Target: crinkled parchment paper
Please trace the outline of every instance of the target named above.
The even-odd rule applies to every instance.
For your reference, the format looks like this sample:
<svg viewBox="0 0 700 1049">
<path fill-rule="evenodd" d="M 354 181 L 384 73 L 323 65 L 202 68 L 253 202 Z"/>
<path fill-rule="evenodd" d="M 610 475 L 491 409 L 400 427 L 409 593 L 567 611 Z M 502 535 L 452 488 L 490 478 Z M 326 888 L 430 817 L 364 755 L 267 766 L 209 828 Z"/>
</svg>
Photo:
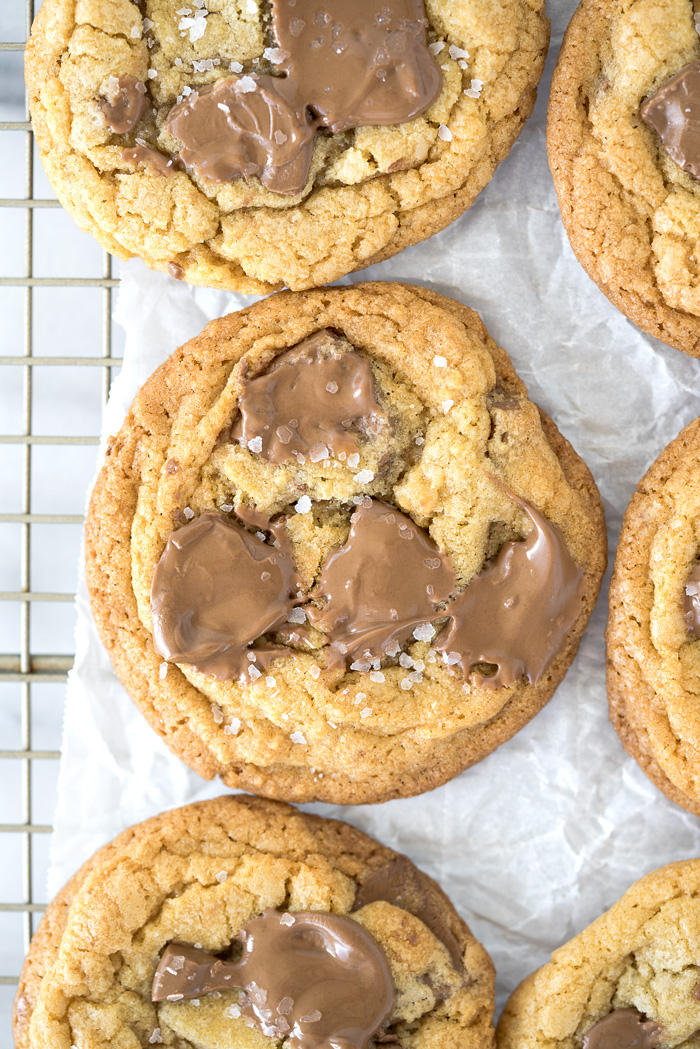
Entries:
<svg viewBox="0 0 700 1049">
<path fill-rule="evenodd" d="M 498 971 L 499 1006 L 516 983 L 616 899 L 636 878 L 665 862 L 700 854 L 699 823 L 656 791 L 624 751 L 607 719 L 603 638 L 608 578 L 575 662 L 551 703 L 523 731 L 476 767 L 429 795 L 375 806 L 351 807 L 311 806 L 316 811 L 344 818 L 407 854 L 437 878 L 491 954 Z M 697 387 L 700 364 L 642 334 L 611 306 L 576 262 L 561 224 L 545 153 L 545 110 L 553 61 L 574 4 L 571 0 L 552 0 L 553 44 L 536 111 L 509 157 L 471 210 L 442 234 L 350 279 L 397 279 L 423 284 L 478 309 L 493 337 L 507 349 L 532 398 L 550 414 L 593 471 L 605 502 L 612 554 L 625 507 L 639 478 L 658 453 L 698 412 Z M 52 895 L 93 851 L 124 828 L 162 810 L 222 792 L 219 782 L 205 783 L 165 749 L 117 682 L 94 628 L 81 569 L 78 594 L 77 661 L 69 685 L 50 889 Z M 127 331 L 125 363 L 105 414 L 104 435 L 115 434 L 134 394 L 154 368 L 213 318 L 248 304 L 253 299 L 188 287 L 132 261 L 124 267 L 116 314 Z"/>
</svg>

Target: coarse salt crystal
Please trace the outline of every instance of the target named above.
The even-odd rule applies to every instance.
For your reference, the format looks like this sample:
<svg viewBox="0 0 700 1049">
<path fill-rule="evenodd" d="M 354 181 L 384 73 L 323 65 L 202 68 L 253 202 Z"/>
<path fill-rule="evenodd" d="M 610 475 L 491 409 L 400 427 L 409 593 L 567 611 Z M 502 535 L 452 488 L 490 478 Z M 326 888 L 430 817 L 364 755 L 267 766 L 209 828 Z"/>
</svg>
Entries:
<svg viewBox="0 0 700 1049">
<path fill-rule="evenodd" d="M 399 664 L 404 668 L 412 668 L 414 665 L 414 661 L 412 657 L 406 653 L 402 653 L 399 658 Z"/>
<path fill-rule="evenodd" d="M 257 437 L 251 438 L 248 442 L 248 448 L 252 451 L 258 453 L 262 451 L 263 444 L 262 437 L 258 436 Z"/>
<path fill-rule="evenodd" d="M 472 79 L 470 89 L 465 89 L 464 94 L 467 96 L 475 99 L 480 97 L 481 91 L 484 83 L 478 79 Z"/>
<path fill-rule="evenodd" d="M 224 717 L 223 711 L 218 704 L 214 703 L 212 705 L 212 715 L 213 719 L 216 724 L 222 724 Z"/>
<path fill-rule="evenodd" d="M 376 682 L 385 682 L 385 675 L 380 671 L 374 671 L 370 672 L 369 677 L 371 681 Z"/>
<path fill-rule="evenodd" d="M 152 1044 L 162 1043 L 161 1029 L 159 1027 L 155 1027 L 149 1039 L 149 1043 Z"/>
<path fill-rule="evenodd" d="M 280 920 L 280 924 L 286 926 L 292 926 L 295 922 L 295 918 L 290 913 L 286 912 L 281 915 Z"/>
<path fill-rule="evenodd" d="M 156 69 L 152 68 L 148 70 L 148 77 L 149 79 L 153 79 L 157 77 L 158 73 Z"/>
<path fill-rule="evenodd" d="M 366 718 L 372 714 L 372 712 L 371 708 L 367 707 L 365 707 L 360 711 L 360 715 L 362 718 Z"/>
<path fill-rule="evenodd" d="M 455 665 L 459 663 L 461 658 L 458 652 L 452 652 L 448 653 L 443 653 L 443 660 L 448 666 Z"/>
<path fill-rule="evenodd" d="M 192 95 L 192 88 L 187 85 L 183 88 L 183 93 L 182 91 L 183 96 L 188 97 L 191 93 Z"/>
<path fill-rule="evenodd" d="M 297 730 L 290 735 L 290 738 L 293 743 L 301 745 L 306 745 L 307 741 L 303 733 Z"/>
<path fill-rule="evenodd" d="M 241 1014 L 241 1008 L 237 1005 L 233 1004 L 223 1009 L 223 1015 L 229 1018 L 240 1018 Z"/>
<path fill-rule="evenodd" d="M 304 514 L 310 512 L 312 504 L 309 495 L 303 495 L 298 501 L 295 505 L 296 512 Z"/>
<path fill-rule="evenodd" d="M 309 458 L 312 463 L 317 463 L 328 458 L 329 452 L 327 446 L 322 442 L 318 442 L 311 450 L 309 454 Z"/>
<path fill-rule="evenodd" d="M 469 52 L 465 50 L 454 44 L 449 45 L 449 52 L 450 56 L 453 60 L 469 58 Z"/>
<path fill-rule="evenodd" d="M 225 503 L 220 505 L 219 509 L 225 513 L 229 513 L 233 511 L 233 505 L 231 504 Z"/>
<path fill-rule="evenodd" d="M 425 441 L 424 437 L 420 435 L 416 437 L 415 442 L 416 445 L 419 446 L 423 445 Z"/>
<path fill-rule="evenodd" d="M 361 471 L 354 476 L 354 480 L 360 484 L 366 484 L 372 481 L 374 477 L 374 473 L 367 469 Z"/>
<path fill-rule="evenodd" d="M 316 665 L 312 665 L 309 670 L 310 675 L 315 681 L 320 677 L 321 669 Z"/>
<path fill-rule="evenodd" d="M 250 93 L 256 90 L 256 80 L 251 76 L 245 75 L 239 80 L 238 85 L 239 90 L 243 93 Z"/>
<path fill-rule="evenodd" d="M 287 618 L 287 622 L 292 623 L 301 624 L 305 622 L 307 617 L 303 608 L 296 607 L 291 610 Z"/>
<path fill-rule="evenodd" d="M 394 641 L 391 645 L 387 646 L 386 651 L 387 655 L 393 657 L 397 655 L 400 651 L 400 645 L 398 641 Z"/>
<path fill-rule="evenodd" d="M 140 37 L 140 31 L 138 27 L 134 26 L 131 30 L 131 34 L 130 32 L 131 37 L 135 39 Z"/>
<path fill-rule="evenodd" d="M 441 140 L 446 141 L 451 141 L 453 138 L 452 132 L 450 130 L 446 125 L 442 124 L 438 128 L 438 136 Z"/>
<path fill-rule="evenodd" d="M 239 73 L 243 71 L 243 64 L 235 60 L 232 60 L 229 65 L 230 70 L 234 72 Z"/>
<path fill-rule="evenodd" d="M 183 511 L 185 517 L 188 521 L 193 519 L 195 516 L 194 511 L 189 507 L 185 507 Z"/>
<path fill-rule="evenodd" d="M 241 727 L 241 722 L 239 718 L 233 717 L 228 725 L 225 726 L 224 731 L 225 734 L 233 735 L 237 735 L 240 731 Z"/>
<path fill-rule="evenodd" d="M 436 367 L 441 368 L 445 368 L 447 365 L 447 359 L 443 356 L 439 355 L 435 355 L 433 359 L 433 363 Z"/>
<path fill-rule="evenodd" d="M 371 665 L 368 661 L 362 660 L 357 660 L 351 664 L 350 669 L 362 672 L 366 672 L 371 669 Z"/>
<path fill-rule="evenodd" d="M 280 64 L 289 55 L 284 49 L 277 47 L 272 48 L 266 48 L 263 53 L 263 57 L 273 64 Z"/>
<path fill-rule="evenodd" d="M 445 45 L 444 41 L 437 41 L 430 44 L 429 49 L 433 55 L 437 55 L 442 51 Z"/>
<path fill-rule="evenodd" d="M 428 642 L 432 640 L 435 635 L 435 631 L 431 624 L 427 623 L 414 628 L 413 635 L 416 640 Z"/>
<path fill-rule="evenodd" d="M 248 673 L 251 680 L 254 681 L 258 679 L 262 676 L 261 671 L 251 664 L 248 668 Z"/>
<path fill-rule="evenodd" d="M 222 883 L 226 880 L 228 876 L 228 872 L 226 870 L 222 870 L 216 874 L 216 882 Z"/>
<path fill-rule="evenodd" d="M 161 680 L 165 679 L 168 673 L 169 665 L 167 662 L 163 661 L 159 668 L 159 676 Z"/>
<path fill-rule="evenodd" d="M 348 457 L 347 462 L 349 468 L 354 469 L 359 465 L 360 458 L 359 453 L 354 453 Z"/>
<path fill-rule="evenodd" d="M 440 403 L 444 412 L 448 412 L 454 405 L 454 400 L 448 399 Z"/>
</svg>

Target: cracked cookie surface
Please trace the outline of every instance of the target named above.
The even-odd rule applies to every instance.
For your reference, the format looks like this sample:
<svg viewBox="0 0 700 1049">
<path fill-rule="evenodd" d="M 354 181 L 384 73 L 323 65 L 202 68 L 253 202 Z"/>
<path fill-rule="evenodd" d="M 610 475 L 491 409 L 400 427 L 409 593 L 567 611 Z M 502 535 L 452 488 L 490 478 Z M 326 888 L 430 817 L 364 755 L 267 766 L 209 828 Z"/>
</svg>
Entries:
<svg viewBox="0 0 700 1049">
<path fill-rule="evenodd" d="M 306 189 L 294 198 L 267 190 L 256 177 L 218 184 L 164 165 L 180 148 L 165 126 L 176 100 L 238 72 L 270 73 L 269 5 L 258 0 L 210 0 L 190 3 L 172 0 L 44 0 L 26 52 L 26 73 L 33 123 L 44 166 L 61 201 L 80 225 L 120 258 L 141 257 L 153 268 L 167 269 L 193 283 L 258 293 L 281 288 L 312 288 L 384 259 L 440 230 L 469 207 L 508 152 L 532 109 L 550 35 L 542 0 L 426 0 L 430 39 L 443 81 L 439 96 L 424 114 L 406 123 L 317 136 Z M 131 132 L 115 133 L 105 119 L 105 100 L 115 96 L 123 78 L 133 78 L 147 93 L 148 105 Z M 155 167 L 143 160 L 157 150 Z"/>
<path fill-rule="evenodd" d="M 497 1049 L 535 1049 L 546 1045 L 551 1049 L 581 1049 L 584 1044 L 594 1045 L 591 1036 L 594 1026 L 617 1010 L 636 1010 L 636 1021 L 645 1023 L 654 1033 L 650 1043 L 667 1049 L 697 1045 L 700 1026 L 700 1000 L 697 994 L 700 970 L 700 860 L 688 860 L 666 866 L 640 879 L 607 912 L 553 954 L 550 962 L 524 979 L 508 1000 L 497 1028 Z M 614 1039 L 595 1041 L 599 1047 L 632 1045 L 632 1042 Z M 636 1031 L 637 1045 L 645 1044 Z"/>
<path fill-rule="evenodd" d="M 202 775 L 284 800 L 373 801 L 419 793 L 442 783 L 485 756 L 527 722 L 552 695 L 574 655 L 597 594 L 605 564 L 605 536 L 601 503 L 589 471 L 550 421 L 529 399 L 505 352 L 493 343 L 475 312 L 422 288 L 377 283 L 299 293 L 283 293 L 213 323 L 156 371 L 136 399 L 120 433 L 113 440 L 92 497 L 86 534 L 88 579 L 96 622 L 119 676 L 145 716 L 175 752 Z M 531 685 L 522 677 L 506 688 L 482 687 L 470 682 L 430 645 L 444 623 L 439 610 L 426 618 L 437 622 L 395 647 L 379 666 L 331 664 L 323 623 L 311 632 L 311 647 L 290 647 L 252 683 L 207 677 L 192 666 L 165 664 L 152 645 L 150 596 L 154 569 L 174 528 L 217 507 L 230 514 L 240 502 L 264 515 L 283 514 L 302 593 L 310 598 L 327 557 L 347 540 L 352 513 L 370 497 L 397 507 L 449 557 L 461 589 L 510 540 L 521 539 L 531 528 L 528 517 L 493 478 L 498 478 L 560 529 L 567 549 L 585 576 L 585 596 L 574 624 L 544 674 Z M 220 439 L 235 425 L 243 383 L 266 369 L 285 350 L 324 328 L 340 334 L 371 363 L 377 401 L 386 418 L 372 437 L 361 440 L 353 458 L 273 464 L 243 442 Z"/>
<path fill-rule="evenodd" d="M 226 952 L 240 928 L 265 910 L 310 911 L 349 915 L 364 927 L 386 955 L 395 987 L 394 1011 L 381 1031 L 385 1042 L 408 1049 L 491 1049 L 493 1042 L 494 971 L 488 956 L 436 884 L 401 856 L 346 824 L 304 814 L 286 805 L 243 796 L 228 796 L 167 812 L 128 830 L 92 857 L 49 907 L 29 948 L 15 1005 L 15 1043 L 18 1049 L 44 1049 L 78 1045 L 82 1049 L 159 1044 L 186 1049 L 261 1049 L 282 1043 L 248 1026 L 236 1005 L 239 993 L 227 991 L 192 1001 L 151 1001 L 151 984 L 164 947 L 172 941 L 196 944 L 213 953 Z M 395 869 L 405 870 L 412 893 L 389 903 L 386 895 L 363 901 L 362 886 Z M 430 902 L 429 914 L 418 917 L 421 892 Z"/>
<path fill-rule="evenodd" d="M 610 609 L 607 630 L 607 684 L 611 720 L 624 746 L 659 789 L 685 808 L 700 816 L 700 721 L 698 717 L 698 693 L 700 689 L 700 646 L 684 618 L 684 593 L 700 551 L 700 420 L 695 420 L 664 450 L 639 483 L 625 514 L 610 589 Z"/>
<path fill-rule="evenodd" d="M 700 357 L 700 287 L 696 254 L 700 237 L 700 182 L 672 160 L 655 131 L 643 120 L 640 111 L 643 103 L 682 69 L 700 56 L 700 42 L 693 18 L 699 7 L 691 0 L 582 0 L 567 31 L 553 79 L 548 118 L 548 152 L 564 224 L 578 259 L 607 297 L 641 329 L 690 355 Z"/>
</svg>

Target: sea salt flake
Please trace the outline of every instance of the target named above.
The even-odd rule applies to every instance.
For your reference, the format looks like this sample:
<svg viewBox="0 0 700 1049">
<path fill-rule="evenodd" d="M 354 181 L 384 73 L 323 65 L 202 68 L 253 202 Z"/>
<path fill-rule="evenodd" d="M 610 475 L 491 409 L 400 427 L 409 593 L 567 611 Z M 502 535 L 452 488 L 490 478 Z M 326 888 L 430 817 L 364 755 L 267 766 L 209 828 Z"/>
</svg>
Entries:
<svg viewBox="0 0 700 1049">
<path fill-rule="evenodd" d="M 380 671 L 375 670 L 369 673 L 370 681 L 377 682 L 385 682 L 385 675 Z"/>
<path fill-rule="evenodd" d="M 464 94 L 472 98 L 479 98 L 480 96 L 483 85 L 483 81 L 476 79 L 472 79 L 470 89 L 465 89 Z"/>
<path fill-rule="evenodd" d="M 159 668 L 159 677 L 162 681 L 167 676 L 169 665 L 167 662 L 163 661 Z"/>
<path fill-rule="evenodd" d="M 233 1004 L 223 1009 L 223 1015 L 229 1018 L 233 1018 L 237 1019 L 241 1017 L 241 1008 L 237 1005 Z"/>
<path fill-rule="evenodd" d="M 254 681 L 258 679 L 262 676 L 261 671 L 257 669 L 257 667 L 250 665 L 248 669 L 248 673 L 251 680 Z"/>
<path fill-rule="evenodd" d="M 350 665 L 350 669 L 362 672 L 366 672 L 371 669 L 371 665 L 368 661 L 362 660 L 357 660 Z"/>
<path fill-rule="evenodd" d="M 212 715 L 213 719 L 216 724 L 220 724 L 224 721 L 224 716 L 223 711 L 219 705 L 213 702 L 212 707 Z"/>
<path fill-rule="evenodd" d="M 347 462 L 349 469 L 356 469 L 359 464 L 360 458 L 359 453 L 354 453 L 348 457 Z"/>
<path fill-rule="evenodd" d="M 178 1001 L 184 998 L 184 994 L 172 994 L 167 996 L 167 1001 L 174 1002 Z"/>
<path fill-rule="evenodd" d="M 238 84 L 238 88 L 241 93 L 250 93 L 256 90 L 257 85 L 255 79 L 251 76 L 247 75 L 240 78 Z"/>
<path fill-rule="evenodd" d="M 360 484 L 366 484 L 371 482 L 374 478 L 374 474 L 371 470 L 366 469 L 361 471 L 353 477 L 355 481 Z"/>
<path fill-rule="evenodd" d="M 309 495 L 303 495 L 298 501 L 295 505 L 296 512 L 304 514 L 310 512 L 312 504 Z"/>
<path fill-rule="evenodd" d="M 183 511 L 185 517 L 188 521 L 192 520 L 195 516 L 194 511 L 189 507 L 185 507 Z"/>
<path fill-rule="evenodd" d="M 436 633 L 431 624 L 428 623 L 422 624 L 415 628 L 412 635 L 418 640 L 428 642 L 432 640 Z"/>
<path fill-rule="evenodd" d="M 252 451 L 258 453 L 262 451 L 263 444 L 262 437 L 258 436 L 257 437 L 251 438 L 248 442 L 248 448 Z"/>
<path fill-rule="evenodd" d="M 444 41 L 437 41 L 430 44 L 429 49 L 433 55 L 437 55 L 444 49 L 445 45 Z"/>
<path fill-rule="evenodd" d="M 291 926 L 295 923 L 295 919 L 293 915 L 287 912 L 281 915 L 280 920 L 280 924 L 286 926 Z M 280 1007 L 281 1009 L 281 1002 Z"/>
<path fill-rule="evenodd" d="M 362 718 L 366 718 L 372 714 L 372 712 L 371 708 L 367 707 L 365 707 L 360 711 L 360 715 Z"/>
<path fill-rule="evenodd" d="M 320 668 L 316 665 L 312 665 L 309 670 L 309 674 L 314 680 L 318 680 L 321 672 Z"/>
<path fill-rule="evenodd" d="M 452 399 L 448 399 L 442 402 L 441 401 L 441 406 L 444 412 L 448 412 L 454 405 L 454 401 Z"/>
<path fill-rule="evenodd" d="M 159 1027 L 155 1027 L 149 1039 L 149 1044 L 155 1044 L 162 1043 L 161 1029 Z"/>
<path fill-rule="evenodd" d="M 300 1022 L 309 1023 L 313 1023 L 318 1022 L 322 1017 L 322 1013 L 318 1010 L 313 1010 L 301 1018 L 300 1017 Z"/>
<path fill-rule="evenodd" d="M 154 26 L 154 22 L 148 17 L 144 17 L 142 20 L 142 24 L 143 30 L 147 32 L 151 30 Z"/>
<path fill-rule="evenodd" d="M 416 445 L 419 446 L 423 445 L 425 441 L 424 437 L 420 435 L 416 437 L 415 442 Z"/>
<path fill-rule="evenodd" d="M 450 130 L 446 125 L 442 124 L 438 128 L 438 136 L 441 140 L 446 141 L 451 141 L 453 138 L 452 132 Z"/>
<path fill-rule="evenodd" d="M 226 870 L 222 870 L 216 874 L 216 882 L 222 883 L 226 880 L 228 876 L 228 872 Z"/>
<path fill-rule="evenodd" d="M 233 505 L 231 504 L 225 503 L 220 505 L 219 509 L 225 513 L 229 513 L 233 511 Z"/>
<path fill-rule="evenodd" d="M 318 442 L 311 450 L 309 454 L 309 458 L 311 462 L 316 463 L 328 458 L 329 452 L 327 446 L 322 442 Z"/>
<path fill-rule="evenodd" d="M 301 624 L 306 621 L 306 613 L 303 608 L 296 607 L 291 610 L 287 618 L 287 622 L 292 623 Z"/>
<path fill-rule="evenodd" d="M 402 653 L 399 658 L 399 663 L 401 667 L 406 668 L 412 668 L 414 665 L 414 661 L 412 657 L 406 653 Z"/>
<path fill-rule="evenodd" d="M 284 61 L 284 59 L 288 57 L 288 53 L 284 49 L 277 47 L 272 48 L 266 48 L 263 53 L 263 57 L 267 59 L 272 65 L 279 64 Z"/>
<path fill-rule="evenodd" d="M 447 365 L 447 360 L 444 356 L 438 355 L 433 356 L 433 363 L 435 367 L 441 368 L 445 368 Z"/>
<path fill-rule="evenodd" d="M 236 735 L 240 732 L 241 726 L 241 722 L 239 718 L 235 717 L 231 719 L 229 724 L 224 727 L 224 733 L 230 735 Z"/>
<path fill-rule="evenodd" d="M 450 56 L 453 60 L 469 58 L 469 52 L 465 50 L 454 44 L 449 45 L 449 52 Z"/>
<path fill-rule="evenodd" d="M 293 743 L 301 745 L 307 745 L 307 741 L 303 733 L 297 730 L 290 735 L 290 738 Z"/>
<path fill-rule="evenodd" d="M 400 645 L 398 641 L 393 641 L 386 649 L 386 653 L 391 657 L 397 656 L 400 651 Z"/>
<path fill-rule="evenodd" d="M 332 380 L 331 382 L 327 383 L 326 388 L 327 392 L 333 394 L 337 393 L 338 389 L 338 384 Z"/>
<path fill-rule="evenodd" d="M 130 34 L 132 38 L 136 39 L 140 37 L 140 31 L 138 27 L 134 26 L 131 30 Z"/>
<path fill-rule="evenodd" d="M 188 97 L 191 93 L 192 95 L 192 88 L 186 85 L 187 86 L 183 87 L 183 93 L 182 91 L 183 96 Z"/>
<path fill-rule="evenodd" d="M 148 78 L 151 79 L 157 78 L 158 74 L 157 70 L 152 68 L 148 70 Z"/>
<path fill-rule="evenodd" d="M 274 133 L 274 139 L 277 145 L 281 145 L 285 143 L 288 139 L 288 137 L 285 133 L 278 129 Z"/>
</svg>

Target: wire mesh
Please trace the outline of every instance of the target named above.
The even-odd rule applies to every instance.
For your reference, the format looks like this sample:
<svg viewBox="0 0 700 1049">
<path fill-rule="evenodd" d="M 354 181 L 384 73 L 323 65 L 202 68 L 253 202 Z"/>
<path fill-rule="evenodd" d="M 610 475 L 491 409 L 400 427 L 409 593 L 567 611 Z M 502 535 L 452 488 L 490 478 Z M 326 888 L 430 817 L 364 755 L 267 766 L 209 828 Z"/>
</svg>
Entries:
<svg viewBox="0 0 700 1049">
<path fill-rule="evenodd" d="M 0 296 L 6 288 L 22 298 L 18 340 L 12 341 L 6 313 L 6 337 L 0 347 L 0 472 L 7 497 L 0 501 L 0 698 L 3 709 L 0 742 L 0 855 L 9 874 L 0 881 L 0 1009 L 7 1032 L 21 962 L 45 905 L 45 877 L 48 860 L 48 839 L 60 749 L 60 715 L 56 709 L 73 657 L 69 651 L 53 651 L 46 639 L 52 628 L 42 615 L 49 608 L 66 619 L 74 594 L 42 585 L 46 560 L 67 547 L 61 529 L 71 525 L 78 548 L 85 482 L 75 484 L 80 471 L 70 466 L 70 455 L 84 447 L 89 458 L 79 467 L 88 478 L 94 461 L 99 415 L 120 357 L 113 355 L 112 294 L 118 281 L 113 278 L 110 255 L 90 249 L 83 252 L 81 274 L 51 272 L 41 256 L 48 243 L 46 231 L 37 231 L 37 216 L 60 208 L 38 164 L 26 105 L 12 115 L 23 118 L 0 120 L 0 156 L 15 168 L 8 193 L 0 191 L 0 232 L 19 258 L 23 241 L 23 261 L 18 272 L 0 276 Z M 60 354 L 61 341 L 51 335 L 51 314 L 36 298 L 50 288 L 64 297 L 77 288 L 99 300 L 99 332 L 89 333 L 90 347 L 77 356 Z M 88 384 L 92 405 L 75 413 L 72 432 L 47 432 L 46 395 L 60 399 L 85 368 L 101 370 L 101 382 Z M 18 93 L 22 54 L 34 15 L 35 0 L 27 0 L 23 27 L 10 21 L 22 4 L 18 1 L 8 19 L 0 18 L 0 35 L 14 35 L 18 39 L 0 40 L 0 76 Z M 37 470 L 37 457 L 56 448 L 66 460 L 74 490 L 79 490 L 78 506 L 60 507 L 71 512 L 53 513 L 40 491 L 48 466 L 42 462 Z M 65 570 L 68 580 L 74 574 L 75 560 L 68 554 L 69 567 Z M 92 418 L 94 433 L 84 433 L 87 417 Z M 60 257 L 52 263 L 54 271 L 61 268 Z M 70 624 L 62 633 L 70 638 Z M 3 587 L 9 578 L 16 585 Z"/>
</svg>

